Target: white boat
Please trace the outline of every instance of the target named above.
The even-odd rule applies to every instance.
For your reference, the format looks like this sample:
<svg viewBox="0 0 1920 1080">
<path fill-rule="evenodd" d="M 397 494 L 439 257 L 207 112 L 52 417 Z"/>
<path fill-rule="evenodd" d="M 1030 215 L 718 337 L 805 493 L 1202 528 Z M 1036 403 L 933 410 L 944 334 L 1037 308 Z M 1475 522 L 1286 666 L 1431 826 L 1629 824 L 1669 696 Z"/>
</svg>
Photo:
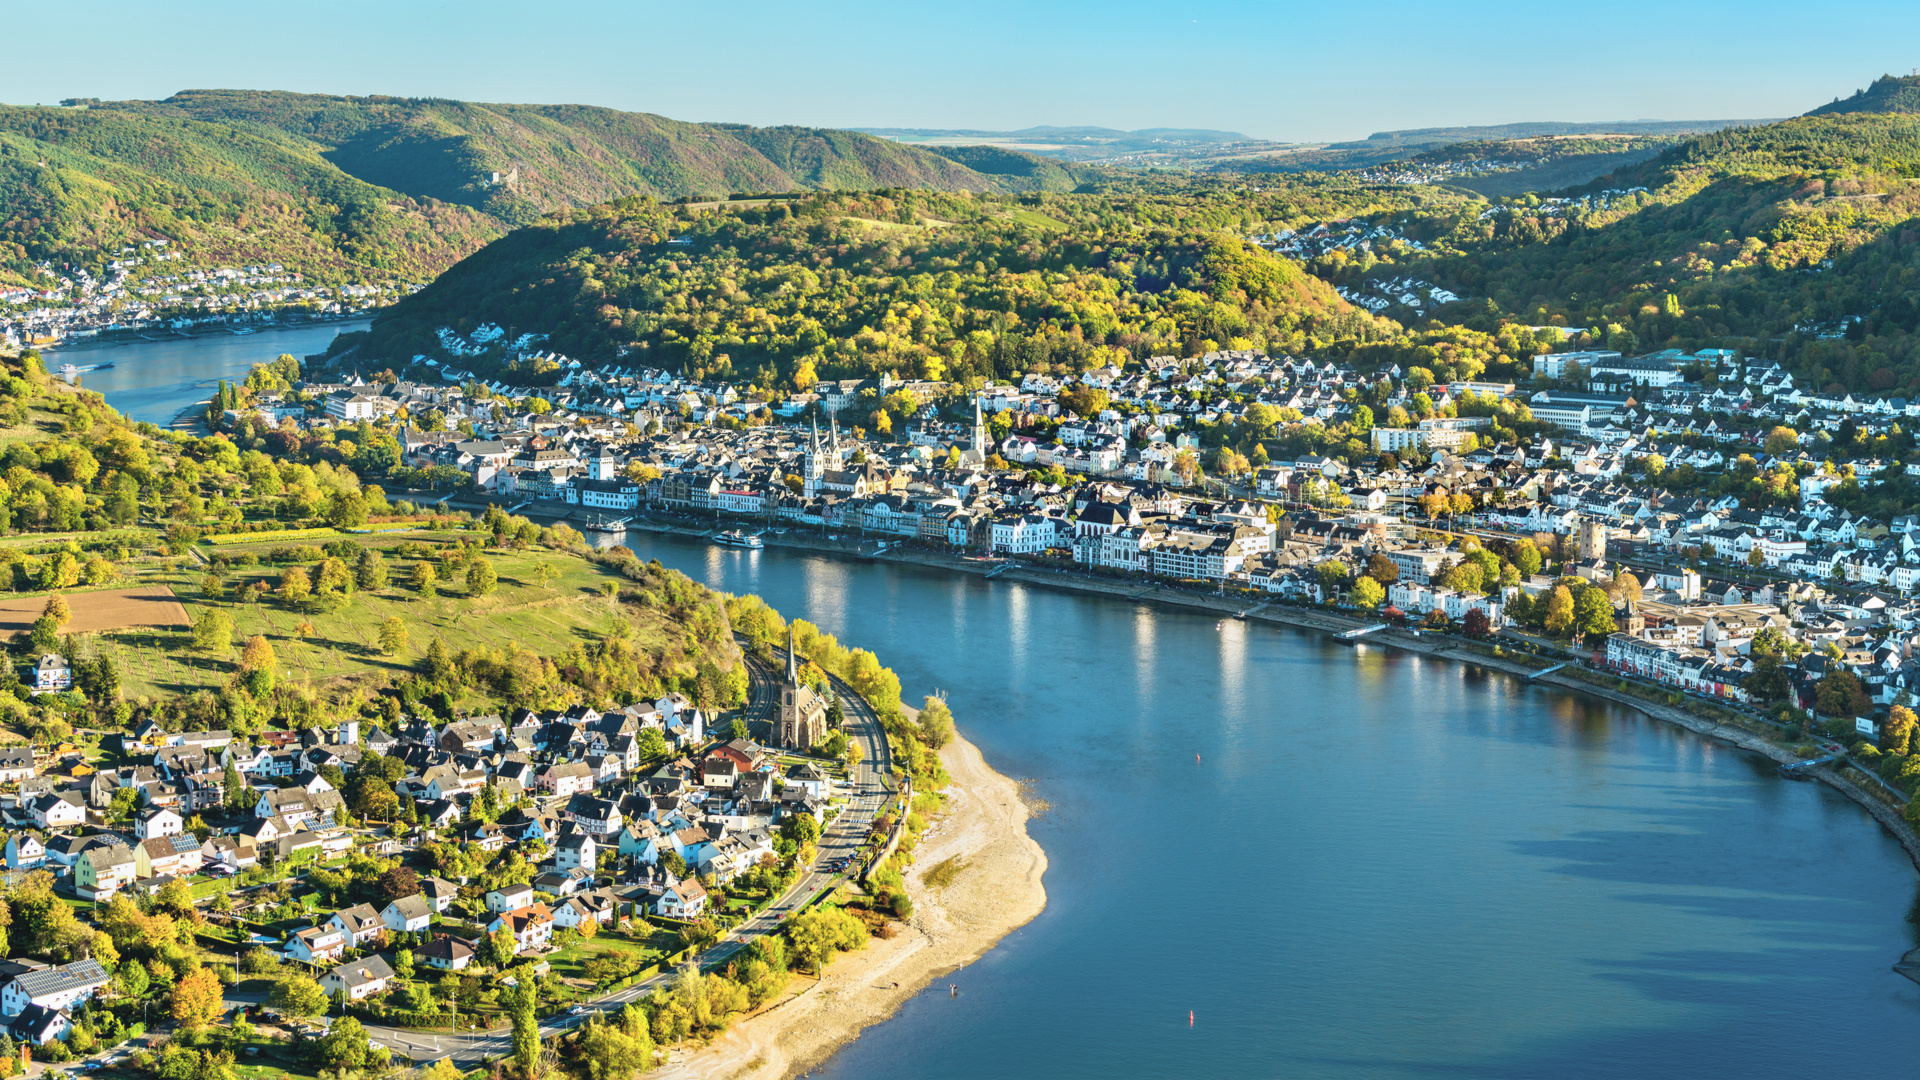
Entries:
<svg viewBox="0 0 1920 1080">
<path fill-rule="evenodd" d="M 236 327 L 231 329 L 231 333 L 238 336 L 250 335 L 257 332 L 255 328 L 249 327 Z"/>
<path fill-rule="evenodd" d="M 716 534 L 713 538 L 714 542 L 725 546 L 749 549 L 759 549 L 764 547 L 764 543 L 760 536 L 745 533 L 738 530 L 731 530 Z"/>
<path fill-rule="evenodd" d="M 627 531 L 625 521 L 621 519 L 597 520 L 591 519 L 586 522 L 586 528 L 591 531 L 613 535 L 622 535 Z"/>
</svg>

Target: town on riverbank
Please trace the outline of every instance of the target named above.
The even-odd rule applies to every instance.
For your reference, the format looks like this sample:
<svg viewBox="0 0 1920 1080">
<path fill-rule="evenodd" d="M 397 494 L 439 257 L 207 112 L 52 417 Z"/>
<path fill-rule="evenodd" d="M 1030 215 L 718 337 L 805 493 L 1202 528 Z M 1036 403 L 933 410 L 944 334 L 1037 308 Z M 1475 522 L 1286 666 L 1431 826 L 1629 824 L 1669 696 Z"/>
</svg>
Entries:
<svg viewBox="0 0 1920 1080">
<path fill-rule="evenodd" d="M 1920 497 L 1899 458 L 1918 407 L 1901 398 L 1832 397 L 1800 388 L 1781 368 L 1721 349 L 1634 357 L 1600 351 L 1539 354 L 1531 385 L 1439 381 L 1428 367 L 1388 363 L 1372 371 L 1235 349 L 972 385 L 889 380 L 812 381 L 781 393 L 618 363 L 589 364 L 545 350 L 541 338 L 484 326 L 440 332 L 443 359 L 414 357 L 408 381 L 370 367 L 347 343 L 296 379 L 267 380 L 215 402 L 219 425 L 243 439 L 279 432 L 352 441 L 363 458 L 379 445 L 397 491 L 478 509 L 496 503 L 609 531 L 671 521 L 740 545 L 794 541 L 965 560 L 992 574 L 1014 567 L 1166 594 L 1217 593 L 1234 612 L 1308 608 L 1376 623 L 1551 657 L 1665 699 L 1742 717 L 1795 754 L 1854 773 L 1873 798 L 1903 807 L 1920 776 L 1912 750 L 1920 601 Z M 538 379 L 526 385 L 476 379 L 461 358 L 486 356 Z"/>
</svg>

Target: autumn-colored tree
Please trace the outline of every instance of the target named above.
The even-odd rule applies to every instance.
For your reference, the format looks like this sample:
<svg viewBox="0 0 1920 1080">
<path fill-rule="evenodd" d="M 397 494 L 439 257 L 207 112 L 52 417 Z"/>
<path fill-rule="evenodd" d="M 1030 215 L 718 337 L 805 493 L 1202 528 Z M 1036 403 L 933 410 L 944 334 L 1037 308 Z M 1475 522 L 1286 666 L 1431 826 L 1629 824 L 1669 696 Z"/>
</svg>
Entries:
<svg viewBox="0 0 1920 1080">
<path fill-rule="evenodd" d="M 305 602 L 312 594 L 311 580 L 305 568 L 296 566 L 287 568 L 280 575 L 279 594 L 288 605 L 296 605 Z"/>
<path fill-rule="evenodd" d="M 1551 633 L 1557 635 L 1566 633 L 1573 623 L 1574 615 L 1574 599 L 1570 590 L 1562 584 L 1554 588 L 1549 595 L 1543 626 Z"/>
<path fill-rule="evenodd" d="M 1895 705 L 1890 708 L 1888 719 L 1882 724 L 1881 735 L 1881 748 L 1889 754 L 1908 754 L 1916 723 L 1916 716 L 1913 710 L 1904 705 Z"/>
<path fill-rule="evenodd" d="M 51 619 L 56 627 L 63 626 L 72 619 L 72 613 L 67 602 L 62 594 L 56 593 L 49 596 L 43 609 L 42 617 Z"/>
<path fill-rule="evenodd" d="M 224 1012 L 223 990 L 219 978 L 210 967 L 199 967 L 177 982 L 172 992 L 171 1015 L 181 1027 L 197 1028 L 211 1023 Z"/>
<path fill-rule="evenodd" d="M 405 622 L 398 616 L 388 616 L 380 625 L 378 632 L 378 642 L 383 652 L 390 656 L 398 654 L 407 647 L 409 639 L 408 631 Z"/>
<path fill-rule="evenodd" d="M 271 671 L 276 667 L 277 661 L 273 648 L 264 635 L 256 635 L 249 639 L 243 650 L 241 661 L 241 669 L 249 671 Z"/>
</svg>

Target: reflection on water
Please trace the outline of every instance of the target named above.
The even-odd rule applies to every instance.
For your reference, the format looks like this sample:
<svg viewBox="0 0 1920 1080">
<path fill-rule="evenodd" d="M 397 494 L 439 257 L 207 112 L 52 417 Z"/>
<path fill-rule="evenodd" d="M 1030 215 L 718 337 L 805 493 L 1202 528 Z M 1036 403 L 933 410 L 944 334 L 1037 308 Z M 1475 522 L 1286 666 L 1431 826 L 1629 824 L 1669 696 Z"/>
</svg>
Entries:
<svg viewBox="0 0 1920 1080">
<path fill-rule="evenodd" d="M 83 373 L 80 385 L 101 392 L 115 409 L 132 419 L 164 425 L 189 406 L 210 399 L 218 381 L 244 379 L 253 364 L 269 362 L 284 352 L 301 358 L 324 351 L 337 334 L 367 329 L 369 322 L 353 321 L 281 330 L 267 330 L 244 336 L 218 332 L 194 339 L 174 338 L 120 345 L 58 349 L 47 356 L 53 371 L 68 363 L 77 367 L 113 363 L 113 369 Z"/>
<path fill-rule="evenodd" d="M 881 655 L 912 696 L 943 687 L 964 730 L 1005 774 L 1035 778 L 1052 811 L 1031 826 L 1050 857 L 1047 912 L 954 977 L 962 994 L 928 993 L 814 1073 L 832 1077 L 1448 1077 L 1908 1077 L 1920 989 L 1888 969 L 1906 948 L 1915 874 L 1901 851 L 1862 811 L 1818 785 L 1782 782 L 1768 764 L 1614 706 L 1457 664 L 1245 622 L 1214 629 L 1215 618 L 913 568 L 766 551 L 716 559 L 706 545 L 635 533 L 630 546 L 730 591 L 758 591 L 778 608 Z"/>
</svg>

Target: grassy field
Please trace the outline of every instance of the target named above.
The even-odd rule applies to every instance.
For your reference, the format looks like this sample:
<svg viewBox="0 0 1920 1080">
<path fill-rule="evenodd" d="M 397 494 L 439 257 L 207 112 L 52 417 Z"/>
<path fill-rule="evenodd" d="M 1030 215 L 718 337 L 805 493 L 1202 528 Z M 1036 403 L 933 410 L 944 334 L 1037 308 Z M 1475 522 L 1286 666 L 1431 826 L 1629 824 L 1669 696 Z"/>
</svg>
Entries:
<svg viewBox="0 0 1920 1080">
<path fill-rule="evenodd" d="M 490 597 L 470 598 L 462 585 L 442 582 L 424 597 L 402 584 L 416 560 L 398 558 L 393 551 L 405 540 L 369 540 L 366 546 L 383 550 L 394 585 L 374 593 L 356 592 L 349 604 L 332 612 L 297 609 L 270 597 L 252 605 L 234 602 L 233 593 L 248 581 L 277 582 L 281 566 L 236 567 L 222 577 L 225 599 L 209 598 L 200 587 L 208 569 L 196 566 L 170 568 L 147 576 L 149 582 L 170 584 L 192 620 L 205 606 L 219 606 L 232 616 L 239 641 L 263 633 L 273 646 L 285 677 L 311 679 L 317 685 L 336 678 L 409 669 L 437 636 L 455 651 L 476 646 L 505 647 L 510 641 L 544 655 L 561 655 L 576 641 L 598 637 L 619 617 L 634 623 L 636 643 L 647 645 L 664 639 L 664 617 L 653 613 L 615 613 L 600 588 L 621 578 L 578 557 L 541 550 L 522 552 L 488 551 L 498 577 L 498 588 Z M 225 685 L 239 654 L 216 658 L 193 651 L 189 629 L 138 628 L 101 635 L 97 647 L 119 665 L 128 696 L 178 694 Z M 398 656 L 384 656 L 377 644 L 378 626 L 395 614 L 408 626 L 409 644 Z M 263 555 L 278 544 L 220 547 L 225 556 L 251 550 Z M 545 561 L 558 572 L 543 588 L 534 569 Z M 312 622 L 313 634 L 302 640 L 295 631 L 304 620 Z"/>
</svg>

